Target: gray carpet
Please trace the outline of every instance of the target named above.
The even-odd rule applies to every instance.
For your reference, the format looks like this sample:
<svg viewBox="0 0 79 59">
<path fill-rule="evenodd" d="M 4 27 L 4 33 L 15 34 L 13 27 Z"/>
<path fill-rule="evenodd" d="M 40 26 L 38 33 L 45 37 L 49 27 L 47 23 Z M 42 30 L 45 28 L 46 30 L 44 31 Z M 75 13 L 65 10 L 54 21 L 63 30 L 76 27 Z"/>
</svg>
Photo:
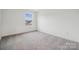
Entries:
<svg viewBox="0 0 79 59">
<path fill-rule="evenodd" d="M 9 36 L 11 37 L 6 37 L 2 38 L 2 40 L 0 42 L 0 50 L 79 50 L 79 43 L 77 42 L 72 41 L 68 40 L 58 37 L 44 33 L 35 31 L 36 32 L 31 32 L 19 35 Z"/>
</svg>

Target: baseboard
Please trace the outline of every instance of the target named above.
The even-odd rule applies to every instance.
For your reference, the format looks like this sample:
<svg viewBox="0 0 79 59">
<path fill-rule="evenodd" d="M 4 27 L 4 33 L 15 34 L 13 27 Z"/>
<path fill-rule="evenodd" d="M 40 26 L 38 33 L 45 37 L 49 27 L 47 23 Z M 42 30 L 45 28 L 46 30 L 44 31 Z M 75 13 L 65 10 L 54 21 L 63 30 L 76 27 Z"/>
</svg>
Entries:
<svg viewBox="0 0 79 59">
<path fill-rule="evenodd" d="M 38 30 L 34 30 L 32 31 L 22 32 L 14 34 L 13 34 L 2 36 L 2 38 L 6 37 L 13 36 L 19 35 L 31 32 L 37 31 Z"/>
<path fill-rule="evenodd" d="M 74 40 L 61 36 L 53 34 L 52 34 L 45 32 L 39 30 L 37 31 L 45 33 L 51 35 L 52 35 L 56 37 L 63 38 L 61 39 L 69 40 L 74 42 L 78 42 L 79 44 L 79 41 Z"/>
</svg>

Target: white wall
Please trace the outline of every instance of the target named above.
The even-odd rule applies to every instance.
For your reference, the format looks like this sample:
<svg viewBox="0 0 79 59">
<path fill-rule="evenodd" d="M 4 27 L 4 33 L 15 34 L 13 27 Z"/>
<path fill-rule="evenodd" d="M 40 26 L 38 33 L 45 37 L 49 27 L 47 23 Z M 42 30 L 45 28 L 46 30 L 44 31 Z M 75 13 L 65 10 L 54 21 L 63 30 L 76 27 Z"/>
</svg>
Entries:
<svg viewBox="0 0 79 59">
<path fill-rule="evenodd" d="M 0 11 L 0 40 L 1 38 L 1 9 Z"/>
<path fill-rule="evenodd" d="M 2 10 L 0 8 L 0 38 L 1 40 L 1 35 L 2 23 Z"/>
<path fill-rule="evenodd" d="M 25 20 L 24 15 L 27 11 L 28 13 L 28 10 L 18 9 L 7 9 L 3 10 L 3 27 L 2 36 L 4 36 L 14 34 L 25 32 L 32 31 L 32 30 L 36 30 L 36 27 L 33 26 L 36 26 L 36 19 L 35 18 L 34 16 L 33 19 L 33 25 L 31 26 L 29 26 L 25 25 L 25 21 L 24 18 Z M 33 16 L 36 14 L 34 13 L 33 11 Z M 34 23 L 35 23 L 35 24 L 34 24 Z"/>
<path fill-rule="evenodd" d="M 39 31 L 47 33 L 52 34 L 56 36 L 62 37 L 67 39 L 79 42 L 79 10 L 40 10 L 38 14 L 38 29 Z"/>
</svg>

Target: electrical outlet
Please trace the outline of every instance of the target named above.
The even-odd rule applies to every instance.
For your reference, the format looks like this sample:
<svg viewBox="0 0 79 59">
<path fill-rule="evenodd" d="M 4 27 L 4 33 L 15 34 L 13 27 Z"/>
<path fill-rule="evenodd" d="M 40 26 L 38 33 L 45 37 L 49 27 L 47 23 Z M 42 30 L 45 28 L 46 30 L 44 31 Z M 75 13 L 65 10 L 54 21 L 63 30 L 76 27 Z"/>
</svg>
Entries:
<svg viewBox="0 0 79 59">
<path fill-rule="evenodd" d="M 66 32 L 66 35 L 69 36 L 71 34 L 68 32 Z"/>
</svg>

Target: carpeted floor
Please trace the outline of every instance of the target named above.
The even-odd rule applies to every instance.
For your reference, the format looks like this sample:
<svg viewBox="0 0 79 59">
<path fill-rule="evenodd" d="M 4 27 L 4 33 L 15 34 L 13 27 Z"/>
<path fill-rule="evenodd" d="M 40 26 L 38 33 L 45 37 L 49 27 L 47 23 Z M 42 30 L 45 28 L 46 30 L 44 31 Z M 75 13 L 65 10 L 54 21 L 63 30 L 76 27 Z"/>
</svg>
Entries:
<svg viewBox="0 0 79 59">
<path fill-rule="evenodd" d="M 72 41 L 68 40 L 58 37 L 44 33 L 36 31 L 35 32 L 31 32 L 19 35 L 9 36 L 11 37 L 6 37 L 2 38 L 2 40 L 0 42 L 0 50 L 79 50 L 79 43 L 77 42 Z"/>
</svg>

